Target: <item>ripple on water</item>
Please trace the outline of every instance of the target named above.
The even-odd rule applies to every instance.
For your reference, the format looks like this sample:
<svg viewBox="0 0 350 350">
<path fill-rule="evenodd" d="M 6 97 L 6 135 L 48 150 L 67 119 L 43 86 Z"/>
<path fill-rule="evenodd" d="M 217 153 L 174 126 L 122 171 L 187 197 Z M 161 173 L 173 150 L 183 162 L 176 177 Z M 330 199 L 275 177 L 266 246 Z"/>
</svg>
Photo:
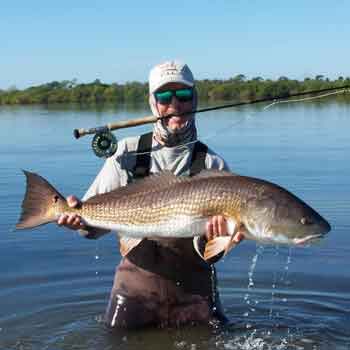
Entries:
<svg viewBox="0 0 350 350">
<path fill-rule="evenodd" d="M 185 350 L 207 349 L 230 350 L 273 350 L 302 349 L 319 350 L 335 348 L 344 350 L 350 343 L 349 334 L 346 334 L 345 330 L 334 332 L 339 320 L 333 321 L 322 317 L 318 318 L 310 315 L 280 317 L 272 320 L 267 317 L 268 310 L 262 315 L 258 313 L 252 315 L 242 323 L 242 317 L 230 317 L 231 321 L 230 325 L 213 327 L 201 326 L 191 326 L 180 329 L 146 329 L 134 331 L 111 331 L 103 325 L 103 317 L 99 313 L 101 309 L 101 302 L 80 304 L 78 303 L 52 307 L 12 321 L 0 330 L 0 349 L 30 349 L 116 349 L 123 350 L 144 349 L 157 350 L 170 349 Z"/>
<path fill-rule="evenodd" d="M 276 108 L 254 117 L 245 117 L 232 127 L 235 117 L 247 114 L 241 111 L 234 115 L 229 111 L 201 117 L 202 136 L 208 136 L 211 130 L 217 130 L 218 116 L 222 125 L 231 126 L 219 137 L 209 139 L 211 147 L 220 151 L 233 170 L 242 174 L 262 177 L 285 186 L 314 206 L 332 225 L 332 231 L 318 248 L 293 250 L 292 260 L 286 269 L 288 253 L 281 248 L 277 255 L 273 249 L 265 248 L 264 255 L 257 258 L 254 273 L 247 272 L 254 262 L 249 258 L 257 253 L 254 245 L 244 242 L 218 265 L 219 284 L 223 303 L 231 324 L 223 328 L 189 327 L 179 330 L 145 330 L 134 332 L 109 332 L 101 322 L 113 276 L 113 268 L 118 261 L 114 240 L 102 239 L 98 251 L 91 241 L 83 240 L 49 225 L 34 232 L 16 233 L 9 232 L 17 220 L 24 191 L 24 178 L 19 169 L 24 168 L 40 172 L 67 194 L 71 193 L 82 194 L 97 172 L 100 164 L 94 160 L 88 150 L 88 138 L 78 145 L 67 133 L 67 127 L 73 129 L 79 121 L 88 125 L 97 125 L 100 117 L 94 113 L 50 110 L 50 121 L 37 107 L 1 110 L 3 130 L 24 130 L 15 137 L 9 132 L 0 141 L 4 147 L 0 177 L 0 203 L 2 218 L 0 225 L 1 236 L 0 297 L 0 349 L 70 349 L 129 349 L 177 349 L 263 350 L 306 349 L 314 350 L 333 349 L 350 349 L 350 307 L 348 258 L 349 204 L 347 189 L 349 181 L 349 105 L 325 105 L 321 108 L 304 105 L 294 108 Z M 39 139 L 37 133 L 28 133 L 28 128 L 39 126 L 42 131 Z M 122 115 L 135 116 L 128 112 Z"/>
</svg>

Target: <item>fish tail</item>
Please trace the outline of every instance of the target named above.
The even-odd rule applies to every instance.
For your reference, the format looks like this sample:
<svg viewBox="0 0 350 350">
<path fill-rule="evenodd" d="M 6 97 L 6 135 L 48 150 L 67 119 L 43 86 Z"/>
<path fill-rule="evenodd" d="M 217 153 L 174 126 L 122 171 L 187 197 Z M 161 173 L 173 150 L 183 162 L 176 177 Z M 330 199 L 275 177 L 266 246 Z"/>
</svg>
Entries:
<svg viewBox="0 0 350 350">
<path fill-rule="evenodd" d="M 67 202 L 62 195 L 49 183 L 42 177 L 34 173 L 23 170 L 26 177 L 26 192 L 22 204 L 22 210 L 20 218 L 16 225 L 16 229 L 27 229 L 55 221 L 57 216 L 53 207 L 60 201 Z"/>
</svg>

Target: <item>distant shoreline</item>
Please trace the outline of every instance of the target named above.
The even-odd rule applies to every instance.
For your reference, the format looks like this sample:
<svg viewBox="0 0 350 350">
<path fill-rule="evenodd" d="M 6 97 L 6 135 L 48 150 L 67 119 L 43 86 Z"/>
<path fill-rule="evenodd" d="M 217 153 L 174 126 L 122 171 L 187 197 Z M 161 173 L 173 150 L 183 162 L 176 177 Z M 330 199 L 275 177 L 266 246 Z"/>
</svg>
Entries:
<svg viewBox="0 0 350 350">
<path fill-rule="evenodd" d="M 5 90 L 0 90 L 0 105 L 28 105 L 37 104 L 44 105 L 66 103 L 95 104 L 104 104 L 147 103 L 148 97 L 148 87 L 147 83 L 133 82 L 122 84 L 115 83 L 111 84 L 102 83 L 99 79 L 87 84 L 79 84 L 74 80 L 66 80 L 60 82 L 56 81 L 20 90 L 13 88 Z M 256 77 L 248 80 L 245 76 L 240 74 L 231 79 L 223 80 L 202 80 L 196 81 L 198 93 L 198 97 L 201 102 L 232 101 L 239 102 L 250 101 L 256 99 L 272 98 L 278 96 L 286 96 L 297 93 L 314 90 L 350 85 L 350 77 L 331 80 L 321 75 L 319 75 L 314 78 L 306 78 L 302 81 L 288 79 L 287 77 L 281 77 L 276 80 L 264 79 L 261 77 Z M 345 101 L 350 101 L 349 93 L 348 95 L 338 95 L 337 98 Z"/>
</svg>

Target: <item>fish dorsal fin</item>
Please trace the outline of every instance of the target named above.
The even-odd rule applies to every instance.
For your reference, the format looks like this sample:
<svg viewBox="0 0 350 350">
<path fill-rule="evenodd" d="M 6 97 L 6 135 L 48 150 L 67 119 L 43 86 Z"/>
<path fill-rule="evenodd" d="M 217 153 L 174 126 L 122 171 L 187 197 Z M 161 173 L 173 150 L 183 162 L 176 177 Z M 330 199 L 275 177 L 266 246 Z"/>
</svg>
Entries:
<svg viewBox="0 0 350 350">
<path fill-rule="evenodd" d="M 123 258 L 125 256 L 134 248 L 144 239 L 140 238 L 135 238 L 127 237 L 123 236 L 125 237 L 120 237 L 119 243 L 120 245 L 120 252 Z"/>
<path fill-rule="evenodd" d="M 167 188 L 172 185 L 184 182 L 189 181 L 189 178 L 176 176 L 169 171 L 164 171 L 164 172 L 153 174 L 140 180 L 138 180 L 132 183 L 103 194 L 99 194 L 88 199 L 85 203 L 92 204 L 99 203 L 102 201 L 107 201 L 110 199 L 114 199 L 141 193 L 148 193 L 155 192 L 162 189 Z"/>
<path fill-rule="evenodd" d="M 205 169 L 193 177 L 195 179 L 199 179 L 217 177 L 227 177 L 238 176 L 238 175 L 231 172 L 227 171 L 212 169 Z"/>
</svg>

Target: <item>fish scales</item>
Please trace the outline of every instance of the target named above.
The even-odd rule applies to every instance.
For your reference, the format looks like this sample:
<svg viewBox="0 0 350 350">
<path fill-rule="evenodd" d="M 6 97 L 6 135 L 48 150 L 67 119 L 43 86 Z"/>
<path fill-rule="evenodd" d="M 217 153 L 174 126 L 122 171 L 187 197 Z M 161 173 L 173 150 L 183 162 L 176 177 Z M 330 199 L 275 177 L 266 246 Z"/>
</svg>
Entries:
<svg viewBox="0 0 350 350">
<path fill-rule="evenodd" d="M 219 215 L 226 217 L 234 235 L 239 230 L 248 238 L 266 242 L 294 244 L 301 244 L 322 236 L 330 230 L 330 224 L 304 202 L 282 187 L 264 180 L 216 171 L 190 178 L 180 178 L 168 173 L 153 176 L 131 185 L 89 199 L 79 208 L 70 208 L 63 197 L 43 178 L 33 173 L 25 172 L 27 179 L 27 190 L 23 201 L 21 217 L 16 227 L 20 229 L 29 228 L 57 220 L 62 213 L 77 213 L 89 226 L 116 230 L 119 234 L 138 238 L 157 237 L 192 237 L 205 234 L 206 223 L 209 217 Z"/>
<path fill-rule="evenodd" d="M 146 192 L 128 197 L 119 199 L 116 197 L 113 202 L 107 202 L 103 205 L 89 204 L 88 202 L 83 205 L 81 215 L 84 217 L 90 217 L 99 220 L 103 220 L 107 219 L 120 224 L 136 224 L 159 223 L 168 220 L 170 216 L 182 215 L 207 216 L 225 212 L 233 214 L 233 210 L 240 208 L 240 202 L 234 191 L 226 189 L 228 179 L 219 178 L 211 182 L 210 187 L 205 180 L 200 179 L 192 183 L 183 183 L 171 185 L 167 190 L 154 191 Z M 237 198 L 233 202 L 232 198 Z"/>
</svg>

